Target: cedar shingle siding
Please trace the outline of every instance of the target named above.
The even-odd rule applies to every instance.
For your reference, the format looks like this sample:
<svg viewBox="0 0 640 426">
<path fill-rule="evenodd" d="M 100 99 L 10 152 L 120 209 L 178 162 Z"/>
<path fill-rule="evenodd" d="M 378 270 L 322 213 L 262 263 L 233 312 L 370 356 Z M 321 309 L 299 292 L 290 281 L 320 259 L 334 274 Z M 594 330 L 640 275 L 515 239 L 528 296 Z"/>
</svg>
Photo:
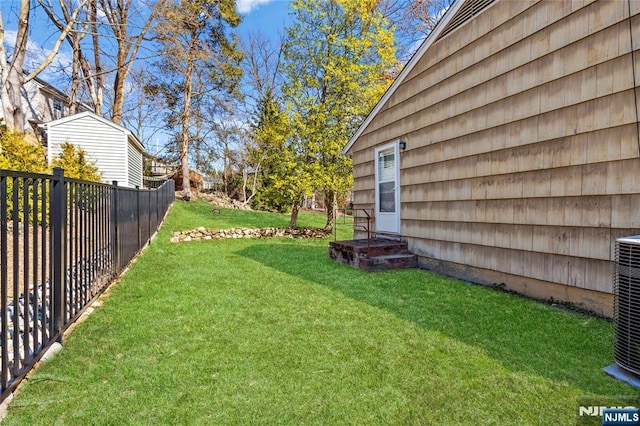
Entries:
<svg viewBox="0 0 640 426">
<path fill-rule="evenodd" d="M 640 174 L 637 93 L 640 74 L 640 1 L 507 1 L 497 0 L 448 33 L 435 32 L 431 44 L 362 127 L 347 148 L 354 161 L 354 208 L 373 209 L 375 188 L 374 149 L 402 138 L 408 146 L 400 155 L 401 235 L 421 258 L 421 265 L 481 283 L 501 283 L 531 296 L 574 302 L 597 312 L 612 315 L 613 250 L 616 237 L 640 234 Z"/>
</svg>

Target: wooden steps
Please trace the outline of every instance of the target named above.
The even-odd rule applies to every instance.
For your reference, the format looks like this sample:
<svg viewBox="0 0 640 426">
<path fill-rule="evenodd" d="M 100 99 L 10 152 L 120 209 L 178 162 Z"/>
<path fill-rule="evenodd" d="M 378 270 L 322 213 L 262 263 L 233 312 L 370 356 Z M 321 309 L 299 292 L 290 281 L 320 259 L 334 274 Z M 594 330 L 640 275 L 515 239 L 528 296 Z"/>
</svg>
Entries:
<svg viewBox="0 0 640 426">
<path fill-rule="evenodd" d="M 329 257 L 333 260 L 358 268 L 369 271 L 377 271 L 393 269 L 410 268 L 417 267 L 417 256 L 409 252 L 407 246 L 407 242 L 396 241 L 380 238 L 339 241 L 330 242 L 329 247 Z"/>
</svg>

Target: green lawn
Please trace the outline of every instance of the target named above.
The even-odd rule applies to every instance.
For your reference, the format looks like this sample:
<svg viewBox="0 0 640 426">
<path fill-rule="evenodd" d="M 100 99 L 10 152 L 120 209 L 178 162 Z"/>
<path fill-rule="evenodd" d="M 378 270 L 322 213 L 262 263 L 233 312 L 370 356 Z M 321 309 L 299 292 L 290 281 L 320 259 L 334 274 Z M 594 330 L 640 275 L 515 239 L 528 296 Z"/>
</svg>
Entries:
<svg viewBox="0 0 640 426">
<path fill-rule="evenodd" d="M 607 376 L 601 369 L 612 362 L 613 325 L 609 322 L 571 313 L 515 296 L 418 270 L 367 273 L 329 261 L 326 239 L 219 240 L 169 244 L 170 232 L 202 226 L 220 228 L 239 226 L 286 226 L 288 217 L 276 214 L 223 210 L 215 216 L 207 204 L 176 202 L 156 239 L 113 290 L 103 305 L 71 333 L 61 354 L 38 370 L 13 400 L 5 424 L 336 424 L 550 424 L 574 424 L 579 402 L 587 397 L 640 396 L 640 392 Z M 299 226 L 323 226 L 324 216 L 303 213 Z M 346 226 L 339 236 L 349 238 Z"/>
</svg>

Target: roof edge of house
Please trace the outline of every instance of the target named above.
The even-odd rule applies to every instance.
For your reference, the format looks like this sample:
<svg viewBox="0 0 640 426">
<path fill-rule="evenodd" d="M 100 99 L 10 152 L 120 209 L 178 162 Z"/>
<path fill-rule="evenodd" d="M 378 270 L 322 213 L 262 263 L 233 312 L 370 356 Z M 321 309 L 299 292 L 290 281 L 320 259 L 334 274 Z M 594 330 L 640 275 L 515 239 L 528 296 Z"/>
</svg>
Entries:
<svg viewBox="0 0 640 426">
<path fill-rule="evenodd" d="M 438 22 L 436 26 L 426 37 L 418 49 L 407 63 L 400 73 L 359 127 L 341 152 L 344 156 L 348 153 L 356 141 L 362 134 L 374 118 L 380 111 L 384 105 L 395 92 L 411 71 L 424 55 L 465 1 L 466 0 L 456 0 L 450 6 L 443 16 Z"/>
</svg>

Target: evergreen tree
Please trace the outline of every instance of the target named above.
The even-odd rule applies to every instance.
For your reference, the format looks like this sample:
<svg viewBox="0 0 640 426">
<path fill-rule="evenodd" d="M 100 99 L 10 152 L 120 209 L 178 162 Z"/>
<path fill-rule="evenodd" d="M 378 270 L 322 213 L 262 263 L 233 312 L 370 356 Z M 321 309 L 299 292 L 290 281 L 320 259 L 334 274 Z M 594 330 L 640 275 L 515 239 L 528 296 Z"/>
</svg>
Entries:
<svg viewBox="0 0 640 426">
<path fill-rule="evenodd" d="M 288 118 L 279 106 L 280 102 L 273 93 L 273 90 L 267 90 L 259 102 L 257 116 L 252 127 L 253 133 L 253 138 L 256 143 L 254 150 L 248 154 L 253 157 L 253 163 L 261 163 L 262 188 L 259 200 L 267 209 L 283 212 L 288 210 L 297 202 L 300 195 L 310 191 L 312 187 L 310 176 L 303 164 L 304 156 L 297 150 L 296 139 L 290 133 Z M 295 221 L 292 221 L 291 226 L 295 226 Z"/>
</svg>

